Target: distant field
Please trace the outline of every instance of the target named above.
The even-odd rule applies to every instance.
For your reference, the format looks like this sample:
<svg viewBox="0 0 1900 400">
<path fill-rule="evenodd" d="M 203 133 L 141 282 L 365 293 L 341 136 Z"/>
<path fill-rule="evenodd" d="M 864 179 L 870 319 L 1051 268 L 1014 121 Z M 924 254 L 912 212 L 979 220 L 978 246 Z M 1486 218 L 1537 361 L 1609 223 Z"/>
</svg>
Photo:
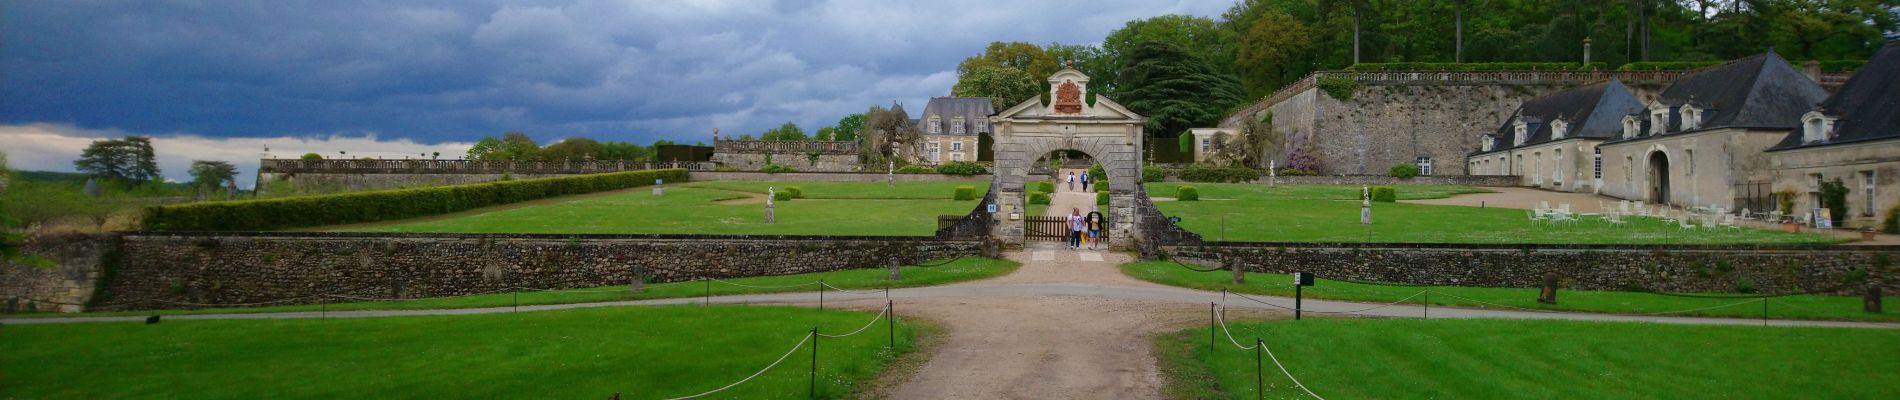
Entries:
<svg viewBox="0 0 1900 400">
<path fill-rule="evenodd" d="M 193 398 L 198 399 L 419 399 L 466 398 L 605 399 L 616 392 L 626 399 L 672 398 L 705 392 L 748 377 L 792 349 L 815 326 L 823 334 L 846 334 L 872 321 L 875 312 L 822 311 L 806 308 L 758 306 L 665 306 L 657 307 L 617 307 L 500 314 L 332 319 L 172 321 L 147 326 L 137 322 L 7 326 L 0 330 L 0 398 L 63 399 Z M 893 356 L 886 324 L 882 321 L 856 336 L 820 339 L 818 397 L 850 398 L 857 383 L 875 376 Z M 806 399 L 811 362 L 809 342 L 775 369 L 712 398 Z M 912 349 L 917 328 L 900 317 L 895 334 L 899 353 Z"/>
<path fill-rule="evenodd" d="M 1303 321 L 1229 323 L 1233 336 L 1245 346 L 1260 337 L 1290 373 L 1313 392 L 1330 399 L 1858 399 L 1894 398 L 1900 390 L 1900 333 L 1884 329 L 1762 327 L 1525 320 L 1431 320 L 1311 319 Z M 1238 349 L 1218 331 L 1209 363 L 1210 330 L 1203 327 L 1165 335 L 1156 341 L 1157 354 L 1178 398 L 1256 399 L 1256 352 Z M 1309 398 L 1269 360 L 1264 363 L 1265 398 L 1284 399 Z"/>
<path fill-rule="evenodd" d="M 561 233 L 594 234 L 631 233 L 668 234 L 861 235 L 883 236 L 928 235 L 935 233 L 938 215 L 965 215 L 977 206 L 978 200 L 951 201 L 956 186 L 974 186 L 978 199 L 987 191 L 988 181 L 936 182 L 898 182 L 894 189 L 881 182 L 772 182 L 716 181 L 668 185 L 664 196 L 652 196 L 650 187 L 600 194 L 576 196 L 471 211 L 443 216 L 368 225 L 332 227 L 327 230 L 375 232 L 511 233 Z M 776 223 L 763 223 L 765 188 L 790 186 L 801 187 L 806 198 L 775 202 Z"/>
<path fill-rule="evenodd" d="M 1836 243 L 1844 239 L 1826 235 L 1751 229 L 1683 230 L 1674 224 L 1643 218 L 1631 218 L 1628 226 L 1614 227 L 1594 219 L 1560 227 L 1528 221 L 1527 210 L 1399 203 L 1373 203 L 1373 225 L 1359 225 L 1361 188 L 1348 186 L 1281 186 L 1274 188 L 1259 184 L 1221 184 L 1191 183 L 1199 189 L 1202 201 L 1168 201 L 1156 203 L 1165 215 L 1183 218 L 1180 225 L 1211 240 L 1310 242 L 1483 243 L 1590 244 L 1677 244 L 1800 243 Z M 1482 192 L 1479 188 L 1452 186 L 1420 185 L 1396 187 L 1401 200 L 1441 198 L 1463 193 Z M 1181 183 L 1150 183 L 1150 196 L 1172 197 Z"/>
</svg>

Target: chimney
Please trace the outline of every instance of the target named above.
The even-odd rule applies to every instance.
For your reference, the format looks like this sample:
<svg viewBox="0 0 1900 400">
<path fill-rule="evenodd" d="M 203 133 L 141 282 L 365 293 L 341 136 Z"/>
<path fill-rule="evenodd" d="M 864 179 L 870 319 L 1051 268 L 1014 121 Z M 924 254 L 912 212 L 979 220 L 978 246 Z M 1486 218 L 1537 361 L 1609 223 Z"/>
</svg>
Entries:
<svg viewBox="0 0 1900 400">
<path fill-rule="evenodd" d="M 1804 66 L 1803 72 L 1812 80 L 1817 83 L 1821 82 L 1821 68 L 1818 60 L 1809 60 Z"/>
</svg>

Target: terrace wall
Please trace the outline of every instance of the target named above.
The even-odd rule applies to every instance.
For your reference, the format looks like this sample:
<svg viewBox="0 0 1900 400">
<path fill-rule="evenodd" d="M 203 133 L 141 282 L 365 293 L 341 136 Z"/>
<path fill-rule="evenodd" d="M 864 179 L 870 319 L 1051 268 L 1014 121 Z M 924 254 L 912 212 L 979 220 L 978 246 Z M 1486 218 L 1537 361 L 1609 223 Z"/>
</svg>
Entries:
<svg viewBox="0 0 1900 400">
<path fill-rule="evenodd" d="M 526 179 L 654 169 L 680 168 L 692 171 L 709 171 L 715 168 L 713 163 L 595 160 L 561 161 L 400 160 L 342 160 L 260 159 L 256 189 L 261 197 L 300 194 L 320 194 L 388 189 L 468 184 L 498 181 L 506 177 L 513 179 Z"/>
<path fill-rule="evenodd" d="M 695 171 L 688 173 L 692 181 L 810 181 L 833 182 L 884 182 L 888 179 L 886 173 L 848 173 L 802 172 L 780 173 Z M 928 174 L 890 174 L 889 178 L 899 182 L 923 182 L 968 181 L 986 183 L 993 178 L 988 174 L 967 176 L 930 173 Z"/>
<path fill-rule="evenodd" d="M 72 282 L 85 285 L 78 297 L 93 297 L 91 310 L 129 310 L 179 307 L 180 303 L 227 305 L 295 300 L 272 304 L 304 304 L 345 300 L 312 296 L 329 294 L 371 298 L 420 298 L 473 294 L 519 287 L 558 289 L 630 284 L 637 268 L 646 268 L 656 283 L 689 280 L 699 277 L 726 278 L 804 273 L 887 266 L 893 260 L 907 264 L 983 253 L 979 240 L 941 240 L 931 237 L 889 237 L 664 235 L 386 234 L 289 232 L 220 233 L 128 233 L 98 240 L 68 242 L 69 250 L 88 257 L 63 257 L 57 270 L 71 278 L 40 278 L 29 283 L 0 285 L 0 299 L 22 304 L 50 300 L 75 303 L 73 294 L 42 298 Z M 106 274 L 96 294 L 89 292 L 98 273 Z"/>
<path fill-rule="evenodd" d="M 1522 177 L 1510 175 L 1444 175 L 1420 176 L 1408 179 L 1395 178 L 1388 175 L 1327 175 L 1323 176 L 1280 176 L 1272 179 L 1276 185 L 1364 185 L 1387 186 L 1410 185 L 1449 185 L 1487 187 L 1510 187 L 1519 186 Z M 1267 184 L 1270 178 L 1262 177 L 1253 182 L 1259 184 Z M 1166 181 L 1173 182 L 1185 182 L 1176 177 L 1170 176 Z"/>
<path fill-rule="evenodd" d="M 1167 248 L 1177 259 L 1207 265 L 1237 264 L 1248 271 L 1277 273 L 1308 272 L 1323 278 L 1418 284 L 1520 288 L 1541 287 L 1546 272 L 1559 272 L 1565 287 L 1580 290 L 1606 290 L 1713 293 L 1735 292 L 1745 280 L 1759 293 L 1827 291 L 1845 295 L 1860 294 L 1866 285 L 1877 285 L 1887 294 L 1900 290 L 1900 275 L 1892 264 L 1900 260 L 1900 246 L 1791 246 L 1505 245 L 1257 243 L 1215 242 L 1202 246 L 1181 246 Z"/>
</svg>

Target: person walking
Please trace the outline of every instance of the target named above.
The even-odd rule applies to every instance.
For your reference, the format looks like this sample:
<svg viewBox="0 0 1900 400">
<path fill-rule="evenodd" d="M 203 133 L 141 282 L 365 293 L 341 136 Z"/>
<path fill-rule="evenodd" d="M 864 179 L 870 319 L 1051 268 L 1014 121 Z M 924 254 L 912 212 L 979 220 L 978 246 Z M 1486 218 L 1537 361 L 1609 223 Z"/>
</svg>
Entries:
<svg viewBox="0 0 1900 400">
<path fill-rule="evenodd" d="M 1076 250 L 1080 248 L 1080 238 L 1085 227 L 1082 214 L 1079 212 L 1079 208 L 1072 208 L 1072 212 L 1068 219 L 1070 229 L 1069 246 L 1070 250 Z"/>
<path fill-rule="evenodd" d="M 1089 192 L 1090 177 L 1090 173 L 1084 172 L 1079 178 L 1081 182 L 1082 190 L 1084 192 Z"/>
<path fill-rule="evenodd" d="M 1084 217 L 1089 243 L 1089 248 L 1092 250 L 1096 249 L 1097 243 L 1103 239 L 1103 231 L 1105 227 L 1105 220 L 1103 214 L 1097 211 L 1097 208 L 1092 206 L 1091 211 Z"/>
<path fill-rule="evenodd" d="M 1069 191 L 1075 191 L 1075 184 L 1076 178 L 1075 173 L 1071 171 L 1068 175 L 1066 179 L 1067 186 Z"/>
</svg>

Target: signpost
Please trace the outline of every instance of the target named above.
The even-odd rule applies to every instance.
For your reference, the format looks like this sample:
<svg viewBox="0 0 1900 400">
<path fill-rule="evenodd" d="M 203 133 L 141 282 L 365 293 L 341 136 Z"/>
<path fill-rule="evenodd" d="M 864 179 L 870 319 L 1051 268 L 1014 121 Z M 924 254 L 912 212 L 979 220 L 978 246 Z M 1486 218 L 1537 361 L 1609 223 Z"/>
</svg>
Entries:
<svg viewBox="0 0 1900 400">
<path fill-rule="evenodd" d="M 1314 277 L 1311 273 L 1299 272 L 1295 272 L 1293 275 L 1296 292 L 1296 300 L 1294 309 L 1295 313 L 1295 319 L 1300 321 L 1301 317 L 1303 292 L 1303 287 L 1314 285 Z"/>
</svg>

